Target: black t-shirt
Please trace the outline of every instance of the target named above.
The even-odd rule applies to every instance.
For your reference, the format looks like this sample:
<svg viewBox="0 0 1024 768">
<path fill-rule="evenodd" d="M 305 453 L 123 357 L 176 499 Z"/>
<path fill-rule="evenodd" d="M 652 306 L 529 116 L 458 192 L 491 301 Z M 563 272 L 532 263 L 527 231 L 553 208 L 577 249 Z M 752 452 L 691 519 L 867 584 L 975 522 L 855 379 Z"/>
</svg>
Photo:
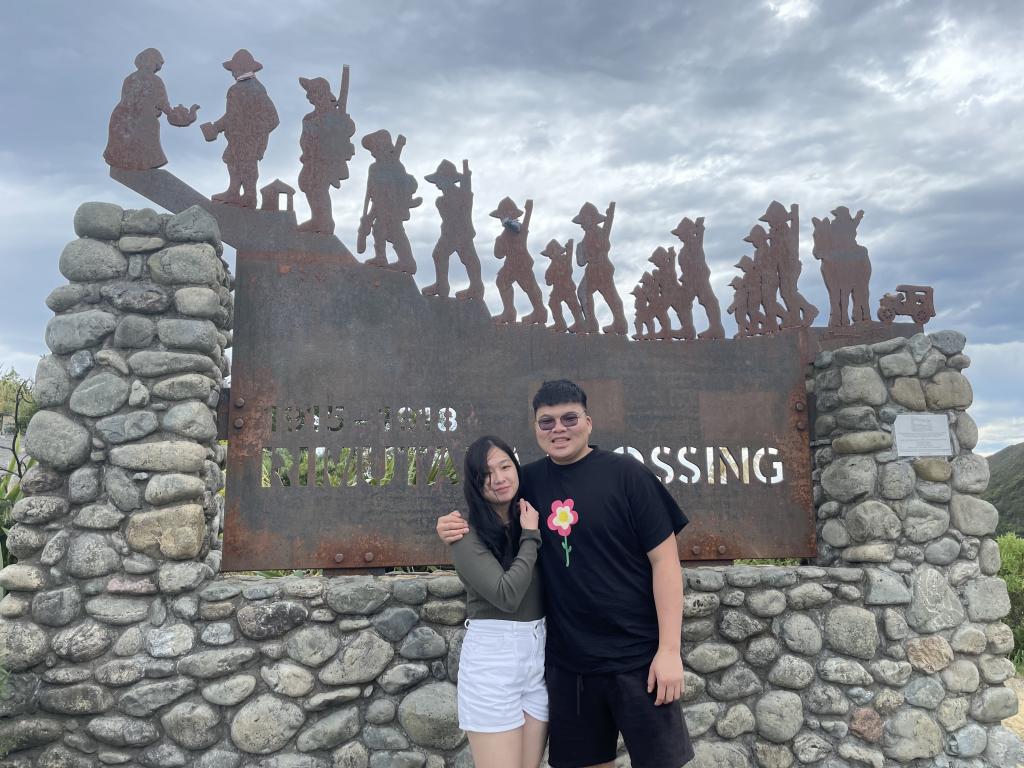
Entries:
<svg viewBox="0 0 1024 768">
<path fill-rule="evenodd" d="M 570 465 L 559 465 L 546 458 L 523 467 L 524 495 L 539 510 L 542 539 L 540 558 L 548 622 L 546 662 L 578 673 L 595 674 L 624 672 L 649 664 L 657 651 L 659 634 L 652 584 L 652 569 L 647 553 L 684 527 L 688 520 L 661 482 L 641 463 L 631 457 L 596 449 Z"/>
</svg>

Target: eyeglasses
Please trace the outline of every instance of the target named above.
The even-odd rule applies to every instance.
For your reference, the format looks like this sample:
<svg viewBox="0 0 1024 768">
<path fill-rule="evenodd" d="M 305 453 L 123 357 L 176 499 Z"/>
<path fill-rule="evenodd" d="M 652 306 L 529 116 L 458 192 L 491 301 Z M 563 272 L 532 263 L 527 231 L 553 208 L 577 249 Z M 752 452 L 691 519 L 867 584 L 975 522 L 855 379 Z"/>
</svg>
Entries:
<svg viewBox="0 0 1024 768">
<path fill-rule="evenodd" d="M 581 417 L 580 413 L 570 412 L 560 415 L 557 420 L 552 416 L 544 416 L 538 419 L 536 423 L 539 429 L 543 431 L 550 431 L 554 429 L 556 425 L 556 421 L 560 421 L 562 426 L 566 428 L 576 427 Z"/>
</svg>

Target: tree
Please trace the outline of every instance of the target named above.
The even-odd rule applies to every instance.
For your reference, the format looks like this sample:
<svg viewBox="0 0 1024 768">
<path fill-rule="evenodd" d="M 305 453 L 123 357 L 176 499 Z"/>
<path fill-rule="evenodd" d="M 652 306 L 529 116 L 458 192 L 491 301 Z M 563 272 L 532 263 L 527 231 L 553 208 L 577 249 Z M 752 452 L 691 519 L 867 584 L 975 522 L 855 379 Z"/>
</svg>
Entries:
<svg viewBox="0 0 1024 768">
<path fill-rule="evenodd" d="M 32 396 L 33 381 L 22 377 L 11 367 L 0 374 L 0 421 L 3 427 L 4 434 L 11 432 L 22 434 L 26 431 L 28 423 L 38 408 Z"/>
</svg>

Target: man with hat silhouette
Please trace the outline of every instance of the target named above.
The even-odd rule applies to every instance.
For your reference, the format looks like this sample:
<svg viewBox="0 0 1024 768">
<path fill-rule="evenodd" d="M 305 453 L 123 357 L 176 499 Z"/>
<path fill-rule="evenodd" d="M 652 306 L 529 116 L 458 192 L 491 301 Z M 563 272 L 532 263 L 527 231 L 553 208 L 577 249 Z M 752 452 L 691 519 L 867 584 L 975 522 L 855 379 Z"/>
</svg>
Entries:
<svg viewBox="0 0 1024 768">
<path fill-rule="evenodd" d="M 726 312 L 733 314 L 737 325 L 737 331 L 736 338 L 761 334 L 764 330 L 764 317 L 758 308 L 761 302 L 760 279 L 753 261 L 749 256 L 744 255 L 735 266 L 743 271 L 743 276 L 736 276 L 730 283 L 734 290 L 734 299 Z"/>
<path fill-rule="evenodd" d="M 300 141 L 302 169 L 298 178 L 298 187 L 306 196 L 311 212 L 310 219 L 299 225 L 298 230 L 332 234 L 335 227 L 331 206 L 330 187 L 339 188 L 341 180 L 349 178 L 348 162 L 354 155 L 355 150 L 351 140 L 356 128 L 346 109 L 348 80 L 348 66 L 344 70 L 340 100 L 335 99 L 328 81 L 322 77 L 310 79 L 299 77 L 299 83 L 306 92 L 307 99 L 314 109 L 303 117 Z"/>
<path fill-rule="evenodd" d="M 779 290 L 786 309 L 783 327 L 810 326 L 819 311 L 801 295 L 797 286 L 802 267 L 799 257 L 799 207 L 794 203 L 788 212 L 782 204 L 774 199 L 759 220 L 769 224 L 768 241 L 779 276 Z"/>
<path fill-rule="evenodd" d="M 433 174 L 425 175 L 425 180 L 437 186 L 441 193 L 435 203 L 441 218 L 441 233 L 432 253 L 436 274 L 435 283 L 421 290 L 424 295 L 448 298 L 450 292 L 449 279 L 449 262 L 451 254 L 456 253 L 466 269 L 470 283 L 469 287 L 456 293 L 456 299 L 473 299 L 482 300 L 484 293 L 480 263 L 473 240 L 475 233 L 472 221 L 473 194 L 468 160 L 463 159 L 463 169 L 461 175 L 452 162 L 444 158 Z"/>
<path fill-rule="evenodd" d="M 691 321 L 689 328 L 684 323 L 684 338 L 693 338 L 692 315 L 692 302 L 696 298 L 705 311 L 708 319 L 708 328 L 697 336 L 701 339 L 723 339 L 725 335 L 720 316 L 720 306 L 710 284 L 710 270 L 707 264 L 703 247 L 704 233 L 704 216 L 694 221 L 685 216 L 671 232 L 679 238 L 682 244 L 679 256 L 679 262 L 685 303 L 688 308 Z"/>
<path fill-rule="evenodd" d="M 542 295 L 533 270 L 534 261 L 528 250 L 527 241 L 533 206 L 532 198 L 525 202 L 525 215 L 507 195 L 499 202 L 498 207 L 489 215 L 499 219 L 502 225 L 502 233 L 495 239 L 494 256 L 505 261 L 496 277 L 496 284 L 502 301 L 503 311 L 493 318 L 497 324 L 513 323 L 516 319 L 513 286 L 517 283 L 531 301 L 533 311 L 521 319 L 524 324 L 545 324 L 547 320 L 547 311 L 542 302 Z M 520 217 L 524 217 L 522 222 L 518 221 Z"/>
<path fill-rule="evenodd" d="M 551 239 L 541 254 L 552 260 L 545 274 L 545 283 L 552 288 L 549 298 L 548 306 L 555 323 L 550 327 L 553 331 L 576 333 L 582 331 L 585 321 L 577 294 L 577 289 L 572 275 L 573 269 L 572 264 L 573 240 L 569 238 L 564 247 L 557 240 Z M 563 302 L 567 305 L 574 321 L 571 326 L 566 326 L 561 307 Z"/>
<path fill-rule="evenodd" d="M 763 309 L 764 320 L 763 331 L 769 334 L 778 331 L 786 315 L 782 305 L 778 302 L 777 295 L 779 288 L 779 269 L 776 250 L 771 249 L 767 233 L 761 225 L 754 225 L 744 241 L 752 244 L 755 250 L 752 265 L 759 291 L 760 304 Z M 754 310 L 759 305 L 751 303 Z"/>
<path fill-rule="evenodd" d="M 213 201 L 255 208 L 256 200 L 259 161 L 263 158 L 270 134 L 279 124 L 278 114 L 264 87 L 254 74 L 263 68 L 247 49 L 240 49 L 223 66 L 234 76 L 235 82 L 227 91 L 225 114 L 215 122 L 202 124 L 201 129 L 207 141 L 214 141 L 221 132 L 225 135 L 227 146 L 223 154 L 229 175 L 229 186 L 226 191 L 212 196 Z"/>
<path fill-rule="evenodd" d="M 418 185 L 416 179 L 407 172 L 401 161 L 401 153 L 407 140 L 401 133 L 393 144 L 389 130 L 381 129 L 364 136 L 361 142 L 374 158 L 369 168 L 363 213 L 358 234 L 357 252 L 365 252 L 367 235 L 373 233 L 375 256 L 367 260 L 367 264 L 394 269 L 413 275 L 417 268 L 403 224 L 410 218 L 410 210 L 423 202 L 421 197 L 413 197 Z M 397 256 L 394 264 L 387 262 L 386 247 L 390 242 Z"/>
<path fill-rule="evenodd" d="M 673 248 L 666 249 L 659 245 L 647 260 L 655 266 L 652 276 L 653 286 L 651 309 L 652 318 L 656 318 L 661 326 L 660 331 L 651 338 L 664 339 L 681 338 L 694 339 L 692 315 L 692 296 L 686 296 L 676 274 L 675 267 L 676 254 Z M 681 330 L 673 329 L 669 309 L 674 311 L 681 324 Z"/>
<path fill-rule="evenodd" d="M 577 263 L 586 268 L 578 290 L 586 321 L 586 332 L 596 333 L 598 328 L 594 304 L 594 293 L 601 293 L 613 316 L 613 322 L 602 329 L 604 333 L 622 335 L 627 334 L 627 325 L 622 306 L 614 281 L 614 267 L 609 258 L 610 244 L 610 233 L 614 217 L 615 203 L 610 203 L 605 215 L 600 214 L 592 203 L 586 202 L 572 222 L 581 226 L 585 234 L 578 244 L 576 250 Z"/>
</svg>

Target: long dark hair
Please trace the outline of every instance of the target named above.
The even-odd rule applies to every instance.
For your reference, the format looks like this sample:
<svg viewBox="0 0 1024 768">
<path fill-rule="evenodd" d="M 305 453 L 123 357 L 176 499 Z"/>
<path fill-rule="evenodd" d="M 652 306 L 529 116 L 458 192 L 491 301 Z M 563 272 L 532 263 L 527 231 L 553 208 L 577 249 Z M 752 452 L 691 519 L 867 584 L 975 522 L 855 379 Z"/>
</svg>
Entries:
<svg viewBox="0 0 1024 768">
<path fill-rule="evenodd" d="M 496 448 L 506 453 L 514 465 L 517 476 L 521 483 L 521 469 L 513 449 L 498 437 L 488 435 L 479 438 L 470 445 L 466 453 L 464 463 L 464 493 L 468 508 L 468 519 L 469 525 L 507 571 L 518 551 L 521 528 L 518 511 L 518 503 L 521 496 L 521 486 L 509 505 L 509 526 L 504 525 L 482 492 L 489 473 L 487 457 L 491 447 Z"/>
</svg>

